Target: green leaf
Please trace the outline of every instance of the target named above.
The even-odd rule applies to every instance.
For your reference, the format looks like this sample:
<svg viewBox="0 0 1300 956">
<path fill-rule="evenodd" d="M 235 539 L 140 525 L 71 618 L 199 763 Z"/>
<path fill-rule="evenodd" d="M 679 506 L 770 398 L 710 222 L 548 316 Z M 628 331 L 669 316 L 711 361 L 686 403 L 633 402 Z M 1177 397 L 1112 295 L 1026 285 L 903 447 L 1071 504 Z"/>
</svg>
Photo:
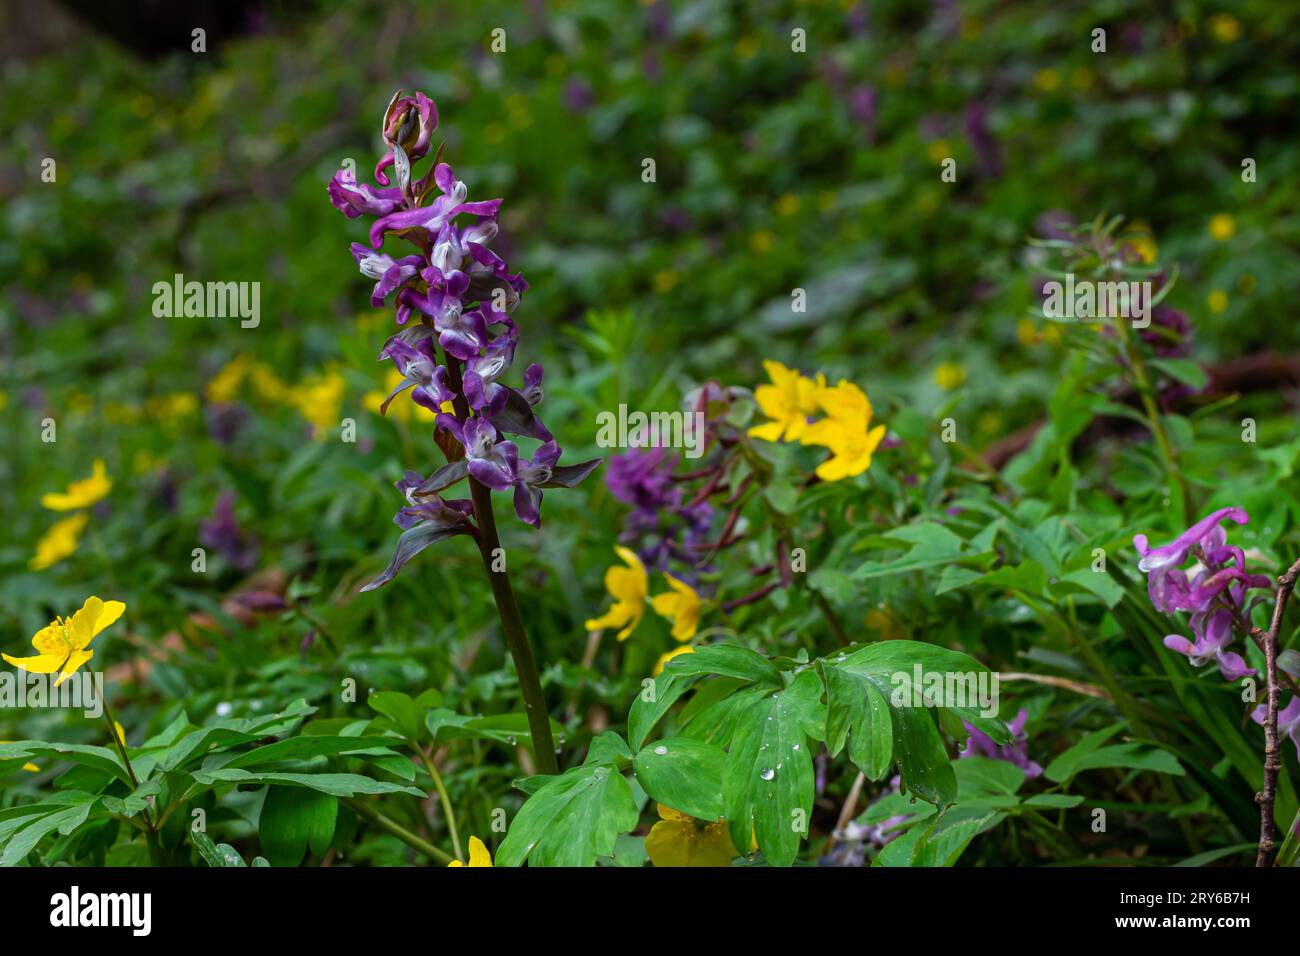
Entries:
<svg viewBox="0 0 1300 956">
<path fill-rule="evenodd" d="M 1120 731 L 1122 725 L 1117 724 L 1090 734 L 1050 763 L 1044 773 L 1047 779 L 1061 784 L 1086 769 L 1118 768 L 1140 769 L 1177 775 L 1184 775 L 1183 767 L 1172 754 L 1151 745 L 1132 743 L 1106 745 L 1106 741 Z"/>
<path fill-rule="evenodd" d="M 754 651 L 738 645 L 721 643 L 697 648 L 693 653 L 674 658 L 665 669 L 665 674 L 671 672 L 674 677 L 698 674 L 708 674 L 733 677 L 759 684 L 781 687 L 782 683 L 781 671 L 766 658 Z"/>
<path fill-rule="evenodd" d="M 348 797 L 360 794 L 402 793 L 423 798 L 427 794 L 418 788 L 378 781 L 361 775 L 342 773 L 283 773 L 275 772 L 255 773 L 236 768 L 226 768 L 208 771 L 196 771 L 191 775 L 196 782 L 207 787 L 228 783 L 244 785 L 275 784 L 305 788 L 340 797 Z"/>
<path fill-rule="evenodd" d="M 962 803 L 972 798 L 990 795 L 1011 795 L 1017 792 L 1026 779 L 1025 772 L 1010 762 L 975 756 L 961 758 L 953 763 L 958 782 L 959 798 Z"/>
<path fill-rule="evenodd" d="M 837 755 L 849 737 L 849 758 L 860 770 L 873 780 L 881 779 L 891 766 L 893 749 L 893 727 L 887 700 L 875 684 L 864 675 L 818 662 L 827 689 L 828 709 L 826 744 L 832 757 Z"/>
<path fill-rule="evenodd" d="M 454 740 L 475 739 L 491 740 L 512 747 L 522 745 L 531 746 L 532 736 L 531 729 L 527 715 L 523 713 L 502 714 L 479 717 L 458 717 L 454 719 L 447 718 L 445 711 L 431 711 L 426 718 L 426 724 L 435 735 L 436 742 L 440 745 Z M 552 719 L 550 723 L 553 740 L 564 734 L 564 727 Z"/>
<path fill-rule="evenodd" d="M 597 857 L 614 855 L 617 836 L 636 827 L 639 816 L 631 788 L 621 773 L 606 765 L 584 764 L 551 778 L 527 800 L 516 815 L 497 853 L 496 862 L 498 866 L 519 866 L 526 860 L 533 866 L 592 866 Z"/>
<path fill-rule="evenodd" d="M 751 833 L 769 862 L 780 867 L 792 864 L 797 854 L 801 838 L 807 835 L 813 797 L 813 766 L 809 737 L 819 738 L 825 734 L 826 712 L 821 700 L 823 686 L 815 670 L 809 669 L 799 674 L 787 688 L 753 699 L 737 721 L 726 760 L 723 779 L 724 802 L 733 844 L 744 854 L 751 845 Z"/>
<path fill-rule="evenodd" d="M 191 830 L 190 837 L 193 844 L 209 867 L 216 868 L 237 868 L 246 866 L 245 862 L 237 851 L 228 844 L 217 845 L 205 832 Z"/>
<path fill-rule="evenodd" d="M 1204 389 L 1208 382 L 1207 373 L 1195 362 L 1189 359 L 1169 358 L 1151 358 L 1146 360 L 1148 366 L 1163 372 L 1170 377 L 1188 386 L 1197 391 Z"/>
<path fill-rule="evenodd" d="M 55 761 L 67 761 L 103 772 L 130 784 L 130 778 L 115 751 L 104 747 L 77 744 L 51 743 L 35 740 L 25 740 L 0 744 L 0 760 L 19 758 Z"/>
<path fill-rule="evenodd" d="M 424 726 L 421 710 L 408 694 L 397 691 L 376 691 L 368 696 L 367 703 L 374 710 L 391 720 L 396 730 L 407 739 L 413 741 L 419 741 Z"/>
<path fill-rule="evenodd" d="M 723 814 L 723 771 L 726 755 L 720 747 L 687 737 L 664 738 L 636 754 L 633 766 L 638 781 L 652 800 L 704 821 L 717 821 Z"/>
<path fill-rule="evenodd" d="M 0 856 L 0 867 L 16 866 L 22 862 L 43 837 L 55 831 L 67 835 L 85 822 L 99 801 L 96 795 L 78 792 L 72 805 L 50 806 L 49 802 L 42 805 L 45 812 L 23 818 L 21 826 L 12 828 L 4 840 L 4 848 Z M 96 817 L 103 816 L 105 811 L 97 810 Z"/>
<path fill-rule="evenodd" d="M 301 862 L 308 847 L 319 856 L 324 854 L 332 840 L 337 818 L 338 805 L 337 798 L 328 794 L 315 791 L 304 792 L 298 788 L 271 785 L 267 791 L 258 820 L 258 833 L 265 854 L 273 866 L 296 866 Z"/>
<path fill-rule="evenodd" d="M 878 780 L 889 768 L 881 763 L 886 747 L 882 728 L 872 727 L 878 703 L 856 701 L 854 686 L 870 685 L 889 705 L 891 739 L 888 748 L 909 791 L 941 807 L 957 800 L 957 784 L 942 738 L 927 710 L 934 705 L 975 726 L 999 743 L 1009 743 L 1012 735 L 1001 721 L 983 716 L 979 682 L 983 680 L 986 694 L 992 690 L 988 669 L 965 654 L 921 642 L 898 640 L 879 642 L 818 662 L 826 682 L 829 705 L 827 743 L 838 752 L 846 724 L 856 737 L 872 734 L 865 746 L 850 750 L 850 757 L 863 772 Z"/>
<path fill-rule="evenodd" d="M 364 737 L 298 736 L 236 754 L 221 765 L 227 768 L 262 766 L 282 761 L 303 760 L 320 756 L 350 754 L 375 756 L 396 754 L 391 748 L 397 739 L 374 736 Z"/>
<path fill-rule="evenodd" d="M 1077 588 L 1100 598 L 1107 608 L 1113 608 L 1124 598 L 1125 592 L 1107 573 L 1094 571 L 1089 568 L 1082 568 L 1066 574 L 1049 588 L 1054 596 L 1064 596 Z"/>
<path fill-rule="evenodd" d="M 590 743 L 584 764 L 605 764 L 613 766 L 620 770 L 624 769 L 632 763 L 633 755 L 621 736 L 612 731 L 606 731 L 595 737 Z"/>
<path fill-rule="evenodd" d="M 947 528 L 936 522 L 924 522 L 895 528 L 885 536 L 868 540 L 863 544 L 874 544 L 879 547 L 892 548 L 907 544 L 912 546 L 905 556 L 887 562 L 867 562 L 854 571 L 852 577 L 859 580 L 914 571 L 952 562 L 964 556 L 967 542 Z"/>
</svg>

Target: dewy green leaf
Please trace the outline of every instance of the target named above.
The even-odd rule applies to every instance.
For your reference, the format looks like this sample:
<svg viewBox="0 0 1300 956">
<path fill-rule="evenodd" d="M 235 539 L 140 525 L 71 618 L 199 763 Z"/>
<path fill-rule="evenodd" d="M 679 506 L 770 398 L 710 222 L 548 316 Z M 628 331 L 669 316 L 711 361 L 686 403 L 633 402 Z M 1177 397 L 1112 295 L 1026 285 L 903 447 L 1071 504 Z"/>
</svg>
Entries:
<svg viewBox="0 0 1300 956">
<path fill-rule="evenodd" d="M 944 742 L 928 711 L 929 706 L 945 708 L 955 716 L 968 721 L 1000 743 L 1010 742 L 1010 732 L 999 720 L 982 715 L 984 705 L 996 705 L 990 671 L 965 654 L 921 642 L 897 640 L 879 642 L 817 662 L 828 692 L 827 745 L 836 754 L 850 738 L 850 758 L 865 774 L 877 780 L 886 774 L 892 756 L 907 787 L 921 798 L 941 806 L 956 801 L 957 785 Z"/>
<path fill-rule="evenodd" d="M 849 738 L 849 757 L 860 770 L 873 780 L 881 779 L 890 768 L 893 749 L 893 728 L 887 699 L 878 687 L 865 676 L 819 662 L 828 697 L 827 746 L 831 756 L 837 755 Z"/>
<path fill-rule="evenodd" d="M 723 774 L 724 803 L 733 844 L 745 854 L 755 838 L 766 859 L 774 865 L 787 866 L 795 860 L 801 839 L 807 836 L 813 797 L 813 766 L 809 737 L 818 739 L 825 733 L 826 719 L 821 682 L 815 670 L 809 669 L 800 673 L 788 687 L 753 700 L 737 720 Z"/>
<path fill-rule="evenodd" d="M 704 821 L 717 821 L 723 814 L 722 780 L 726 755 L 720 747 L 686 737 L 664 738 L 646 747 L 636 755 L 633 765 L 638 781 L 652 800 Z"/>
<path fill-rule="evenodd" d="M 617 836 L 636 827 L 639 816 L 631 788 L 623 776 L 609 765 L 588 764 L 572 768 L 550 779 L 525 802 L 511 823 L 506 837 L 497 851 L 496 862 L 498 866 L 519 866 L 526 860 L 533 866 L 592 866 L 597 857 L 614 855 Z"/>
</svg>

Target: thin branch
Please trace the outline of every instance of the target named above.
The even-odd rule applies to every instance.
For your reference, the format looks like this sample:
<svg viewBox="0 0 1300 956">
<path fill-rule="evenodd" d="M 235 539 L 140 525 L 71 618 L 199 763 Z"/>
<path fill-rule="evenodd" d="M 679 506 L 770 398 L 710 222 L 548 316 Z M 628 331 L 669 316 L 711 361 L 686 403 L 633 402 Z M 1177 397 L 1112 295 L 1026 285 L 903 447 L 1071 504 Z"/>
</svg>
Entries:
<svg viewBox="0 0 1300 956">
<path fill-rule="evenodd" d="M 1261 829 L 1256 861 L 1256 867 L 1269 866 L 1269 858 L 1275 846 L 1275 831 L 1274 810 L 1277 780 L 1281 767 L 1280 751 L 1278 737 L 1278 701 L 1280 692 L 1277 663 L 1277 649 L 1285 609 L 1300 576 L 1300 561 L 1296 561 L 1287 572 L 1278 579 L 1277 596 L 1270 627 L 1263 640 L 1263 646 L 1266 662 L 1267 697 L 1265 725 L 1265 748 L 1263 782 L 1262 790 L 1255 796 L 1261 811 Z"/>
</svg>

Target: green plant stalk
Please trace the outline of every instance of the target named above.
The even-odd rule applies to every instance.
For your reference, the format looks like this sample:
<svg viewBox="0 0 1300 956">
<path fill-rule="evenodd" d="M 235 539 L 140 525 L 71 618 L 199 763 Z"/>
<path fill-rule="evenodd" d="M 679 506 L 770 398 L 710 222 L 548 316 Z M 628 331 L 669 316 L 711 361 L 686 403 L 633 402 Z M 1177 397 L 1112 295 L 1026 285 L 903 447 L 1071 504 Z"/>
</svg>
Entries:
<svg viewBox="0 0 1300 956">
<path fill-rule="evenodd" d="M 457 859 L 464 861 L 462 849 L 459 838 L 457 823 L 449 796 L 441 776 L 429 755 L 423 749 L 416 747 L 425 768 L 429 774 L 439 795 L 440 802 L 447 824 L 454 854 Z"/>
<path fill-rule="evenodd" d="M 477 539 L 484 568 L 489 580 L 505 637 L 515 665 L 531 733 L 536 769 L 543 774 L 554 775 L 559 773 L 557 757 L 538 669 L 523 623 L 507 571 L 496 572 L 492 566 L 501 550 L 491 500 L 491 490 L 470 476 L 469 482 L 477 528 Z M 456 394 L 454 406 L 458 417 L 463 421 L 469 421 L 471 413 L 463 393 L 460 362 L 444 352 L 451 388 Z"/>
<path fill-rule="evenodd" d="M 107 699 L 107 694 L 103 693 L 101 703 L 110 738 L 122 760 L 134 790 L 138 790 L 140 785 L 123 742 L 117 732 L 116 722 Z M 143 812 L 146 825 L 146 839 L 152 866 L 162 866 L 161 855 L 161 848 L 156 827 L 148 807 Z"/>
<path fill-rule="evenodd" d="M 492 566 L 500 547 L 492 507 L 491 490 L 470 476 L 471 495 L 478 524 L 480 553 L 488 576 L 508 646 L 516 668 L 532 737 L 533 751 L 538 771 L 550 775 L 559 774 L 558 763 L 538 668 L 529 643 L 507 571 L 494 571 Z"/>
<path fill-rule="evenodd" d="M 1154 394 L 1140 350 L 1134 342 L 1129 328 L 1125 320 L 1117 319 L 1115 324 L 1122 338 L 1124 352 L 1129 364 L 1148 422 L 1148 427 L 1155 438 L 1170 481 L 1177 484 L 1180 496 L 1177 518 L 1181 524 L 1185 524 L 1187 511 L 1191 504 L 1188 486 L 1180 468 L 1177 455 L 1160 420 L 1159 410 L 1154 399 Z"/>
<path fill-rule="evenodd" d="M 443 864 L 451 863 L 454 857 L 408 830 L 395 821 L 361 801 L 354 798 L 343 798 L 341 802 L 360 815 L 366 818 L 414 849 L 437 862 Z"/>
</svg>

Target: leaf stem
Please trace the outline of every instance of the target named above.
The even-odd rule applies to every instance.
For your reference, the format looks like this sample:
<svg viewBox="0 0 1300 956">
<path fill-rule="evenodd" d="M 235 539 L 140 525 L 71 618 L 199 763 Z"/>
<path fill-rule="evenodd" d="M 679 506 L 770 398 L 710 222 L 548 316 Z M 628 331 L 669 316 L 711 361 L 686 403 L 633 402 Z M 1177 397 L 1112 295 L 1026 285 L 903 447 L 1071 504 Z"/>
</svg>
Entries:
<svg viewBox="0 0 1300 956">
<path fill-rule="evenodd" d="M 354 798 L 342 798 L 341 802 L 360 815 L 368 819 L 414 849 L 437 862 L 443 864 L 451 863 L 454 858 L 449 854 L 411 832 L 393 820 L 362 801 Z"/>
<path fill-rule="evenodd" d="M 416 747 L 424 766 L 430 776 L 439 795 L 441 805 L 447 824 L 455 858 L 464 861 L 461 845 L 459 840 L 457 822 L 446 787 L 438 770 L 428 754 L 423 749 Z"/>
</svg>

